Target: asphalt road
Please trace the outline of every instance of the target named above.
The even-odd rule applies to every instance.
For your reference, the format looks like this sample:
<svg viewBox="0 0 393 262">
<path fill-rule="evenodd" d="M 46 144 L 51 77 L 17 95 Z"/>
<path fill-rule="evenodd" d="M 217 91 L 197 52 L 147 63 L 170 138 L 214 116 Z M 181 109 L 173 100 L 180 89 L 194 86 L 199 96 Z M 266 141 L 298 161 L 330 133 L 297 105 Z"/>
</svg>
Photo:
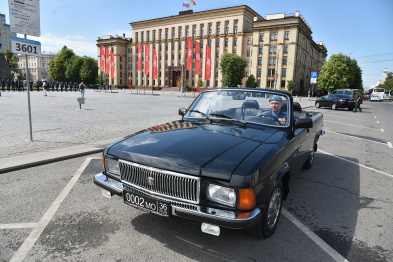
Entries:
<svg viewBox="0 0 393 262">
<path fill-rule="evenodd" d="M 393 138 L 393 127 L 391 119 L 393 103 L 376 103 L 364 102 L 362 113 L 354 113 L 346 110 L 310 109 L 323 112 L 325 135 L 321 137 L 313 168 L 302 172 L 291 180 L 291 191 L 284 207 L 277 230 L 273 237 L 261 241 L 248 236 L 244 231 L 223 229 L 219 238 L 200 232 L 200 225 L 173 217 L 168 219 L 148 214 L 125 205 L 119 197 L 108 199 L 102 196 L 99 188 L 92 183 L 92 177 L 102 170 L 100 154 L 63 161 L 7 173 L 0 174 L 0 261 L 55 261 L 233 261 L 346 261 L 393 261 L 393 195 L 391 189 L 393 185 L 393 149 L 391 145 Z"/>
</svg>

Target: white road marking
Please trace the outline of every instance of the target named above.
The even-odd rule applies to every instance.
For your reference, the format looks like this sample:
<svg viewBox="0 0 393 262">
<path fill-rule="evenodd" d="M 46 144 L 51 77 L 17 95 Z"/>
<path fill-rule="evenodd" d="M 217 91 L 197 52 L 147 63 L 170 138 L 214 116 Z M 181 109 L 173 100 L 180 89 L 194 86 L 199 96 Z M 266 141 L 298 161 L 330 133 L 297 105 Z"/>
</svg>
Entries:
<svg viewBox="0 0 393 262">
<path fill-rule="evenodd" d="M 382 174 L 391 178 L 393 178 L 393 175 L 376 169 L 371 167 L 366 166 L 362 164 L 352 161 L 349 160 L 344 158 L 318 149 L 318 152 L 320 152 L 324 154 L 326 154 L 339 159 L 350 163 L 370 170 L 378 173 Z"/>
<path fill-rule="evenodd" d="M 344 123 L 340 122 L 332 121 L 328 120 L 324 120 L 325 122 L 329 122 L 336 123 L 343 125 L 347 125 L 356 127 L 369 129 L 378 130 L 382 130 L 384 129 L 380 129 L 368 127 L 361 126 L 349 124 Z"/>
<path fill-rule="evenodd" d="M 15 229 L 30 228 L 34 228 L 36 227 L 38 223 L 16 223 L 14 224 L 4 224 L 0 225 L 0 229 Z"/>
<path fill-rule="evenodd" d="M 332 133 L 340 135 L 349 137 L 362 140 L 367 140 L 365 141 L 381 144 L 386 145 L 386 143 L 372 140 L 359 137 L 349 135 L 335 132 L 334 131 L 330 131 L 325 129 L 326 132 L 328 133 Z M 388 141 L 387 143 L 389 143 Z M 388 145 L 389 147 L 389 144 Z"/>
<path fill-rule="evenodd" d="M 365 118 L 361 119 L 352 117 L 346 117 L 340 116 L 333 114 L 329 114 L 323 113 L 324 117 L 327 116 L 329 117 L 340 118 L 348 119 L 358 121 L 370 122 L 372 120 L 364 119 Z"/>
<path fill-rule="evenodd" d="M 393 148 L 392 143 L 391 142 L 387 142 L 387 144 L 389 148 Z"/>
<path fill-rule="evenodd" d="M 384 133 L 384 129 L 380 129 L 382 133 L 383 131 Z"/>
<path fill-rule="evenodd" d="M 73 177 L 59 195 L 55 200 L 41 219 L 36 225 L 33 230 L 11 259 L 10 262 L 17 262 L 15 261 L 21 262 L 34 245 L 37 240 L 53 217 L 60 206 L 78 180 L 81 175 L 90 162 L 94 158 L 87 158 L 82 165 L 77 171 Z"/>
<path fill-rule="evenodd" d="M 306 235 L 336 261 L 348 261 L 343 257 L 335 250 L 331 247 L 319 237 L 311 230 L 303 224 L 295 217 L 288 211 L 284 208 L 282 208 L 282 214 L 288 219 Z"/>
</svg>

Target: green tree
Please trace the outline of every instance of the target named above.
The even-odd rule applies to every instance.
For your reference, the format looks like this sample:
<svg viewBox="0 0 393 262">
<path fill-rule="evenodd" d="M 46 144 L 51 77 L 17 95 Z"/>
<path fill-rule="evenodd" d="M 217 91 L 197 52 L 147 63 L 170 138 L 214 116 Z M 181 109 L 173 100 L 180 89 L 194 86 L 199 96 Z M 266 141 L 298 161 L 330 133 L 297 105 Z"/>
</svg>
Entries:
<svg viewBox="0 0 393 262">
<path fill-rule="evenodd" d="M 84 62 L 84 60 L 83 58 L 76 55 L 72 56 L 72 57 L 65 61 L 65 76 L 68 82 L 80 82 L 81 80 L 80 74 L 81 68 Z"/>
<path fill-rule="evenodd" d="M 87 84 L 95 84 L 97 80 L 98 76 L 98 67 L 97 63 L 93 58 L 89 57 L 84 57 L 82 66 L 80 70 L 80 78 Z"/>
<path fill-rule="evenodd" d="M 245 76 L 245 69 L 247 65 L 246 59 L 242 57 L 235 54 L 229 53 L 225 53 L 221 56 L 220 61 L 220 69 L 223 75 L 223 79 L 220 81 L 222 82 L 224 86 L 231 87 L 235 87 L 242 84 L 242 80 Z"/>
<path fill-rule="evenodd" d="M 66 70 L 66 61 L 75 55 L 73 51 L 74 50 L 68 49 L 65 45 L 52 61 L 50 61 L 49 66 L 49 73 L 51 77 L 52 78 L 56 81 L 64 82 L 68 80 L 65 74 Z"/>
<path fill-rule="evenodd" d="M 257 87 L 257 83 L 254 75 L 252 73 L 248 78 L 246 82 L 246 87 L 250 87 L 255 88 Z"/>
<path fill-rule="evenodd" d="M 350 88 L 353 89 L 363 89 L 362 84 L 362 72 L 355 59 L 352 59 L 348 56 L 347 56 L 340 53 L 332 55 L 328 61 L 326 61 L 322 68 L 319 78 L 318 83 L 318 89 L 327 91 L 330 90 L 330 87 L 333 86 L 333 90 L 336 89 Z"/>
<path fill-rule="evenodd" d="M 200 79 L 198 85 L 199 87 L 203 87 L 204 83 L 203 85 L 203 81 L 204 80 Z"/>
<path fill-rule="evenodd" d="M 295 85 L 294 81 L 292 80 L 287 80 L 287 89 L 290 91 L 294 89 Z"/>
<path fill-rule="evenodd" d="M 0 51 L 0 54 L 2 54 L 7 57 L 7 61 L 10 69 L 12 72 L 16 73 L 18 68 L 19 57 L 13 53 L 8 49 L 5 51 Z"/>
</svg>

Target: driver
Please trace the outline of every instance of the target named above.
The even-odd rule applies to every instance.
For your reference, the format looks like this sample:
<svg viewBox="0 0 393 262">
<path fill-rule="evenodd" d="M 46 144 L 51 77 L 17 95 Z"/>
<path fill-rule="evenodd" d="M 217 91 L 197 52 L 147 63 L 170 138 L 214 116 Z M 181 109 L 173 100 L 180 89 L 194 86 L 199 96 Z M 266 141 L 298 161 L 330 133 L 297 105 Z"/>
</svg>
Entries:
<svg viewBox="0 0 393 262">
<path fill-rule="evenodd" d="M 282 110 L 281 111 L 283 104 L 281 96 L 277 95 L 273 95 L 269 100 L 271 110 L 264 112 L 263 111 L 262 117 L 265 115 L 269 115 L 271 116 L 277 121 L 281 124 L 283 125 L 286 123 L 287 117 L 287 112 Z"/>
</svg>

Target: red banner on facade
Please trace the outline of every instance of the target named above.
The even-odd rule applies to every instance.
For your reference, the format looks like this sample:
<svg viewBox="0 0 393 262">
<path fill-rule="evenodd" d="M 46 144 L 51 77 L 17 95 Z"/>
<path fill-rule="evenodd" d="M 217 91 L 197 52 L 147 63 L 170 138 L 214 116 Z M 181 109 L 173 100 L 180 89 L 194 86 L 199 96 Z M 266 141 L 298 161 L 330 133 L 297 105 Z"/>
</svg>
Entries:
<svg viewBox="0 0 393 262">
<path fill-rule="evenodd" d="M 157 79 L 158 77 L 158 71 L 157 56 L 156 51 L 157 50 L 153 49 L 153 68 L 152 79 Z"/>
<path fill-rule="evenodd" d="M 187 52 L 186 69 L 187 70 L 191 70 L 192 68 L 193 48 L 192 41 L 191 37 L 188 37 Z"/>
<path fill-rule="evenodd" d="M 150 68 L 149 60 L 150 50 L 150 46 L 147 44 L 145 44 L 145 69 L 144 67 L 145 71 L 145 75 L 149 75 L 149 66 Z"/>
<path fill-rule="evenodd" d="M 207 44 L 206 49 L 206 56 L 205 73 L 205 80 L 210 80 L 211 78 L 211 49 Z"/>
<path fill-rule="evenodd" d="M 142 44 L 140 41 L 138 44 L 138 69 L 136 70 L 141 71 L 142 67 Z"/>
<path fill-rule="evenodd" d="M 109 74 L 110 64 L 109 50 L 106 46 L 105 49 L 105 62 L 106 60 L 105 67 L 105 74 Z"/>
<path fill-rule="evenodd" d="M 198 75 L 202 74 L 201 67 L 201 62 L 200 47 L 200 43 L 196 41 L 195 42 L 195 74 Z"/>
<path fill-rule="evenodd" d="M 104 46 L 101 45 L 100 52 L 100 71 L 103 71 L 105 67 L 105 51 Z"/>
<path fill-rule="evenodd" d="M 110 52 L 111 60 L 111 78 L 114 79 L 115 77 L 115 66 L 114 55 L 112 51 Z"/>
</svg>

